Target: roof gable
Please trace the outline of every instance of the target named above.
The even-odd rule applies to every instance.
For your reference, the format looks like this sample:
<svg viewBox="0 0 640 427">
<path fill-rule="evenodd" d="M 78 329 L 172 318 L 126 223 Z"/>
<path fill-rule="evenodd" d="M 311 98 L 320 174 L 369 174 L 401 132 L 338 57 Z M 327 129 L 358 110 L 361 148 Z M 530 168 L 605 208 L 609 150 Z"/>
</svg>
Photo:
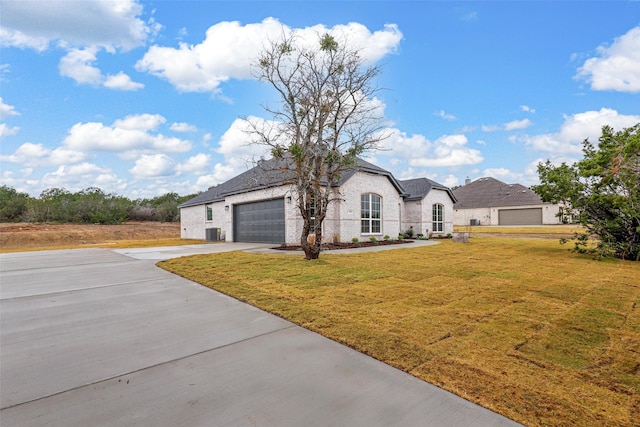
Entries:
<svg viewBox="0 0 640 427">
<path fill-rule="evenodd" d="M 508 184 L 491 177 L 483 177 L 456 189 L 453 192 L 457 200 L 454 206 L 455 209 L 463 209 L 484 208 L 498 206 L 510 206 L 533 205 L 543 204 L 542 199 L 534 192 L 530 189 L 520 184 Z"/>
<path fill-rule="evenodd" d="M 454 204 L 456 199 L 451 189 L 427 178 L 418 178 L 414 179 L 399 181 L 407 194 L 406 201 L 421 200 L 425 198 L 429 192 L 433 189 L 446 191 Z"/>
</svg>

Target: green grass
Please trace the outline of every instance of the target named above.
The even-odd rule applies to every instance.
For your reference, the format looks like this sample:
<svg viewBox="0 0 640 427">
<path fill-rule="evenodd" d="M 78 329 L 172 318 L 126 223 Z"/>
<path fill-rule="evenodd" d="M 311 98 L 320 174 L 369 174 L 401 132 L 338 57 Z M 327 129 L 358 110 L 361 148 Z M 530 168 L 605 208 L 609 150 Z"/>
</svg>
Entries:
<svg viewBox="0 0 640 427">
<path fill-rule="evenodd" d="M 291 255 L 259 255 L 238 252 L 187 257 L 161 262 L 161 267 L 279 315 L 527 425 L 636 426 L 640 417 L 640 263 L 608 259 L 601 262 L 569 252 L 554 239 L 512 239 L 481 237 L 464 244 L 444 241 L 435 246 L 348 255 L 323 255 L 313 263 Z"/>
</svg>

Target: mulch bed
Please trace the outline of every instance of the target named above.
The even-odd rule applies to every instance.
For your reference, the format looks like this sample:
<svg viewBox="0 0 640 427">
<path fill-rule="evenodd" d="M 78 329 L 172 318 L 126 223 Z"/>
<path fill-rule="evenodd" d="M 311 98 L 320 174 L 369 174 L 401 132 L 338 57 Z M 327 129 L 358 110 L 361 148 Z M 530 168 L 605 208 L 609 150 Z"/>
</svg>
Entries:
<svg viewBox="0 0 640 427">
<path fill-rule="evenodd" d="M 392 245 L 412 243 L 414 241 L 411 239 L 406 239 L 402 240 L 382 240 L 375 242 L 368 241 L 356 243 L 341 242 L 337 243 L 325 243 L 321 245 L 321 250 L 333 250 L 348 249 L 368 247 L 377 246 Z M 275 247 L 272 249 L 291 251 L 301 251 L 302 249 L 301 245 L 282 245 L 284 246 Z"/>
</svg>

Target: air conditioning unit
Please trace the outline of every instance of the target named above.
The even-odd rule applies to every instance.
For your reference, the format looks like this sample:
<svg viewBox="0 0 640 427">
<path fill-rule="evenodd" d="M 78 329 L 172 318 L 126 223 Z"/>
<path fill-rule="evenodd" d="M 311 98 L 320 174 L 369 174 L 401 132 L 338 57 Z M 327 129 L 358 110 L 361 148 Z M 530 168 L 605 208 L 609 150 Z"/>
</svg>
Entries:
<svg viewBox="0 0 640 427">
<path fill-rule="evenodd" d="M 480 225 L 480 221 L 476 219 L 470 219 L 470 225 L 472 226 L 476 226 Z"/>
</svg>

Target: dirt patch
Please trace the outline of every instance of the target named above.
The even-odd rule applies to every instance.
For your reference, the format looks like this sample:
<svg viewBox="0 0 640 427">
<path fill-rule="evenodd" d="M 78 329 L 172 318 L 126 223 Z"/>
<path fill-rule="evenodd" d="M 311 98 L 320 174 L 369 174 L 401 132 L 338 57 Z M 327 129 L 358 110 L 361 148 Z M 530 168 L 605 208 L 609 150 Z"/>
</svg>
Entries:
<svg viewBox="0 0 640 427">
<path fill-rule="evenodd" d="M 114 225 L 86 224 L 43 224 L 21 223 L 0 223 L 0 250 L 8 250 L 71 246 L 87 246 L 122 240 L 139 240 L 180 238 L 180 223 L 140 222 L 129 222 L 124 224 Z"/>
</svg>

